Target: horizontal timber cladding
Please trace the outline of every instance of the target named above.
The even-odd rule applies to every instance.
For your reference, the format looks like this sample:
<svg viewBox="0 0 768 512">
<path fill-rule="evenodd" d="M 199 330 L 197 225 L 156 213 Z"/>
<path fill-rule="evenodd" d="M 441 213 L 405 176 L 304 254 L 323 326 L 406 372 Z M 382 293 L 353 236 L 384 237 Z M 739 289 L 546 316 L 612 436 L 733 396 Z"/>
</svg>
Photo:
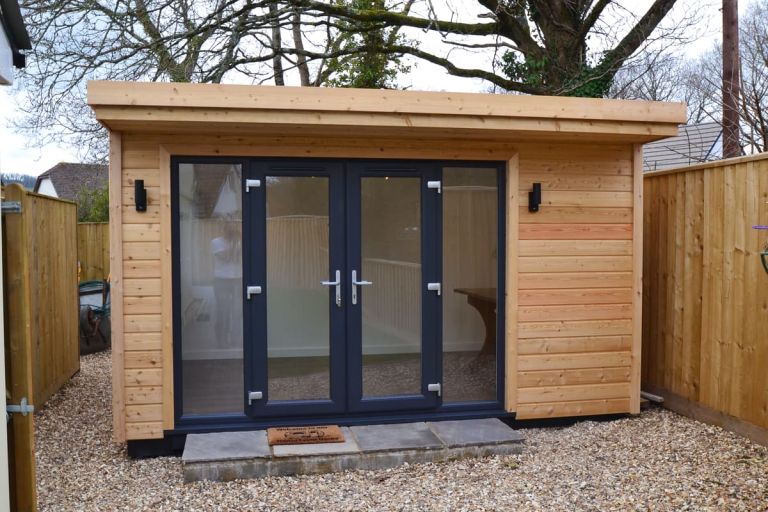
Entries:
<svg viewBox="0 0 768 512">
<path fill-rule="evenodd" d="M 519 182 L 521 205 L 519 212 L 519 239 L 516 253 L 510 249 L 510 258 L 517 258 L 518 277 L 517 346 L 517 418 L 522 419 L 636 412 L 634 404 L 639 388 L 635 375 L 640 363 L 634 352 L 638 342 L 636 328 L 639 317 L 637 311 L 636 209 L 638 193 L 635 171 L 636 149 L 631 145 L 584 145 L 525 144 L 519 146 Z M 528 212 L 528 192 L 534 183 L 541 183 L 542 195 L 540 210 L 534 213 Z"/>
<path fill-rule="evenodd" d="M 326 156 L 360 158 L 451 158 L 505 160 L 519 150 L 518 196 L 519 242 L 510 240 L 510 258 L 515 258 L 518 275 L 518 328 L 507 336 L 519 336 L 518 355 L 513 352 L 508 362 L 515 378 L 508 376 L 509 407 L 523 418 L 630 412 L 633 391 L 635 300 L 635 194 L 632 145 L 522 144 L 419 140 L 421 152 L 411 151 L 412 141 L 402 141 L 403 151 L 394 139 L 370 148 L 355 142 L 328 141 L 322 154 L 302 148 L 300 139 L 247 136 L 212 136 L 123 132 L 120 137 L 122 164 L 113 209 L 120 224 L 119 231 L 120 285 L 114 291 L 122 309 L 120 365 L 115 365 L 123 391 L 115 394 L 116 440 L 162 438 L 164 430 L 173 429 L 170 218 L 169 154 L 253 156 Z M 543 183 L 542 207 L 537 214 L 527 212 L 527 192 L 533 182 Z M 143 179 L 148 192 L 147 212 L 135 212 L 133 187 L 136 179 Z M 316 138 L 311 147 L 319 148 Z"/>
</svg>

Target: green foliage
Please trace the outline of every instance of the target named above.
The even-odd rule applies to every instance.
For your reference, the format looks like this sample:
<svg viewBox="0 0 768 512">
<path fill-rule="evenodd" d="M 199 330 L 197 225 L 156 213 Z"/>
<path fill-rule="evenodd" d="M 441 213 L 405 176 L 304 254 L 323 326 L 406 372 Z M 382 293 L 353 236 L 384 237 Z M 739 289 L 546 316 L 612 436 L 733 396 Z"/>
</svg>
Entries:
<svg viewBox="0 0 768 512">
<path fill-rule="evenodd" d="M 109 196 L 108 187 L 94 189 L 90 189 L 83 187 L 78 194 L 77 202 L 78 204 L 78 222 L 107 222 L 109 219 Z"/>
<path fill-rule="evenodd" d="M 340 21 L 340 36 L 335 40 L 331 51 L 349 51 L 353 54 L 333 58 L 328 61 L 328 69 L 330 76 L 326 83 L 333 87 L 345 87 L 383 89 L 397 89 L 397 78 L 400 73 L 404 74 L 410 72 L 410 67 L 402 63 L 402 55 L 394 54 L 385 50 L 390 46 L 409 42 L 404 37 L 398 34 L 398 28 L 385 29 L 379 24 L 371 22 Z M 390 8 L 384 0 L 335 0 L 335 4 L 361 10 L 386 10 Z"/>
<path fill-rule="evenodd" d="M 575 65 L 574 69 L 562 70 L 555 66 L 550 65 L 550 61 L 546 56 L 538 59 L 527 55 L 522 59 L 517 51 L 507 51 L 499 58 L 502 71 L 508 78 L 537 88 L 550 88 L 555 80 L 563 84 L 560 91 L 552 91 L 564 96 L 602 98 L 607 96 L 613 81 L 615 73 L 610 72 L 605 64 L 601 62 L 594 66 L 587 63 L 580 65 Z"/>
</svg>

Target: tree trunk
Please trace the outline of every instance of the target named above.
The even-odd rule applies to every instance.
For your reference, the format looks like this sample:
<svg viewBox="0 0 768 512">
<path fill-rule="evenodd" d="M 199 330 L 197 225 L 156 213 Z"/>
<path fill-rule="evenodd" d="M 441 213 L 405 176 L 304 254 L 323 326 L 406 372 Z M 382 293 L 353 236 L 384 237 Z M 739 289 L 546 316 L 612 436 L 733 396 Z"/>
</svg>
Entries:
<svg viewBox="0 0 768 512">
<path fill-rule="evenodd" d="M 274 56 L 272 60 L 273 66 L 275 85 L 280 86 L 285 86 L 284 72 L 282 64 L 282 42 L 280 24 L 278 16 L 278 7 L 276 3 L 269 3 L 269 9 L 270 17 L 272 20 L 272 25 L 271 29 L 272 35 L 271 41 L 272 45 L 272 49 Z"/>
</svg>

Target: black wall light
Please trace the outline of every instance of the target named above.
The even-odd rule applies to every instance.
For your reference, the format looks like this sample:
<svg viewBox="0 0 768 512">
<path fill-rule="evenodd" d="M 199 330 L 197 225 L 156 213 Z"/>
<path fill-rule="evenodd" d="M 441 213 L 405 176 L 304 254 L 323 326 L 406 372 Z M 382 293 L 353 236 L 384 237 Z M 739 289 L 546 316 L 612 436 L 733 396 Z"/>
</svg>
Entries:
<svg viewBox="0 0 768 512">
<path fill-rule="evenodd" d="M 146 190 L 144 186 L 144 180 L 140 180 L 136 179 L 135 182 L 135 204 L 137 212 L 145 212 L 147 209 L 147 194 Z"/>
<path fill-rule="evenodd" d="M 529 212 L 538 212 L 541 201 L 541 183 L 533 183 L 533 190 L 529 192 L 529 203 L 528 208 Z"/>
</svg>

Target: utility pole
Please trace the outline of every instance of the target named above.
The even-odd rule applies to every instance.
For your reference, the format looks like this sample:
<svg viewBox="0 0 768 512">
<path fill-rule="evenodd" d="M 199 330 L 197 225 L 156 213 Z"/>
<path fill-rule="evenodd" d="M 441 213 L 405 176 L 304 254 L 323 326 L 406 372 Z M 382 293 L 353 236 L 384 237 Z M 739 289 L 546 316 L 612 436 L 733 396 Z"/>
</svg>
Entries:
<svg viewBox="0 0 768 512">
<path fill-rule="evenodd" d="M 742 152 L 739 140 L 740 131 L 739 124 L 740 119 L 739 110 L 740 82 L 739 36 L 738 15 L 738 0 L 723 0 L 722 4 L 723 22 L 723 54 L 722 58 L 723 74 L 722 94 L 723 98 L 722 124 L 723 132 L 723 158 L 740 157 Z"/>
</svg>

